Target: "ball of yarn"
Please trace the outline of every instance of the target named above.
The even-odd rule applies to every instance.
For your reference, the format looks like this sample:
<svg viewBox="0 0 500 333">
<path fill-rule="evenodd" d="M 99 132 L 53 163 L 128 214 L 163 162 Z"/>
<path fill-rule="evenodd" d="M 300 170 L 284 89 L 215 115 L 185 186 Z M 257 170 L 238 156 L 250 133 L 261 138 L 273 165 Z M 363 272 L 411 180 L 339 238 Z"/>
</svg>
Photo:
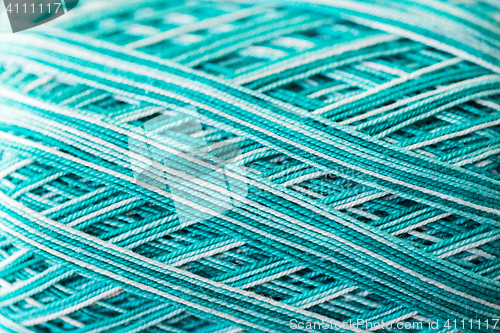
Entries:
<svg viewBox="0 0 500 333">
<path fill-rule="evenodd" d="M 0 35 L 0 332 L 175 332 L 180 333 L 303 332 L 492 332 L 500 330 L 500 234 L 500 7 L 494 0 L 474 1 L 400 0 L 214 1 L 129 0 L 125 1 L 88 1 L 48 24 L 27 32 Z"/>
</svg>

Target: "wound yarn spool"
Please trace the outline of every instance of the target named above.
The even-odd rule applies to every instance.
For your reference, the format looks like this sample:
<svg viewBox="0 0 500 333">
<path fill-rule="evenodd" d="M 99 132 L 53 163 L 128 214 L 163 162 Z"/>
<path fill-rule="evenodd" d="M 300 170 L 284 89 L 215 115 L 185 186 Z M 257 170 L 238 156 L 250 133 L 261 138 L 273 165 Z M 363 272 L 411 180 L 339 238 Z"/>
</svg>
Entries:
<svg viewBox="0 0 500 333">
<path fill-rule="evenodd" d="M 379 0 L 243 1 L 207 1 L 86 1 L 63 17 L 30 32 L 0 35 L 0 330 L 7 332 L 192 332 L 199 333 L 321 331 L 350 332 L 500 332 L 500 240 L 500 5 L 494 1 Z"/>
</svg>

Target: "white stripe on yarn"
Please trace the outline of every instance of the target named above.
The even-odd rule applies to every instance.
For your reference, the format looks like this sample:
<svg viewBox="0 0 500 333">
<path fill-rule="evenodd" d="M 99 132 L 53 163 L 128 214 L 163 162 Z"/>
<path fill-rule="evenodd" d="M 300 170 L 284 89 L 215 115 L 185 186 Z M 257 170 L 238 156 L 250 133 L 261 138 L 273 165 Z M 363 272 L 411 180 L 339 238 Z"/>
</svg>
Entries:
<svg viewBox="0 0 500 333">
<path fill-rule="evenodd" d="M 100 300 L 107 298 L 112 297 L 121 292 L 121 287 L 116 287 L 93 297 L 85 301 L 57 312 L 44 316 L 39 317 L 21 322 L 21 325 L 28 326 L 33 326 L 41 324 L 61 317 L 77 311 L 83 308 L 93 304 Z M 83 324 L 79 327 L 84 327 Z"/>
<path fill-rule="evenodd" d="M 500 105 L 491 101 L 479 99 L 475 102 L 481 105 L 489 107 L 495 110 L 500 111 Z"/>
<path fill-rule="evenodd" d="M 244 137 L 238 137 L 234 138 L 219 142 L 212 144 L 206 147 L 200 149 L 200 151 L 205 152 L 209 152 L 219 148 L 223 147 L 227 145 L 237 143 L 246 140 L 246 138 Z"/>
<path fill-rule="evenodd" d="M 243 329 L 241 328 L 225 327 L 221 329 L 211 332 L 212 333 L 238 333 L 243 331 Z"/>
<path fill-rule="evenodd" d="M 52 81 L 55 77 L 51 75 L 46 75 L 44 76 L 43 76 L 30 83 L 23 88 L 23 91 L 26 93 L 30 92 L 35 89 Z"/>
<path fill-rule="evenodd" d="M 93 197 L 103 193 L 110 190 L 110 188 L 106 187 L 104 187 L 99 189 L 92 192 L 86 194 L 80 197 L 70 200 L 59 205 L 55 207 L 41 212 L 41 214 L 46 215 L 50 214 L 73 205 L 77 203 Z"/>
<path fill-rule="evenodd" d="M 0 270 L 4 269 L 6 266 L 12 263 L 25 254 L 29 252 L 28 250 L 24 249 L 17 251 L 4 260 L 0 262 Z"/>
<path fill-rule="evenodd" d="M 58 205 L 52 201 L 47 198 L 56 194 L 52 193 L 48 193 L 42 196 L 39 196 L 35 194 L 29 192 L 24 194 L 27 197 L 34 200 L 47 205 L 51 207 L 54 207 Z"/>
<path fill-rule="evenodd" d="M 418 149 L 414 151 L 416 152 L 423 155 L 427 156 L 431 158 L 436 158 L 436 155 L 426 151 L 422 149 Z"/>
<path fill-rule="evenodd" d="M 305 267 L 301 266 L 297 266 L 290 269 L 271 275 L 261 279 L 250 282 L 241 286 L 238 287 L 242 289 L 247 289 L 255 286 L 263 284 L 267 282 L 275 280 L 287 275 L 292 274 L 305 268 Z"/>
<path fill-rule="evenodd" d="M 120 241 L 127 239 L 132 236 L 139 234 L 143 232 L 154 228 L 162 224 L 170 222 L 176 218 L 175 214 L 171 213 L 173 214 L 167 216 L 143 225 L 139 227 L 132 230 L 127 231 L 107 240 L 109 242 L 114 244 Z M 129 249 L 136 247 L 138 243 L 141 244 L 146 242 L 142 239 L 125 246 L 125 247 Z M 164 236 L 160 233 L 153 236 L 150 236 L 155 238 Z M 173 227 L 174 230 L 181 227 Z"/>
<path fill-rule="evenodd" d="M 300 307 L 305 308 L 309 308 L 322 303 L 326 302 L 330 300 L 346 294 L 359 288 L 355 286 L 352 287 L 349 287 L 341 290 L 337 292 L 314 301 L 305 304 Z"/>
<path fill-rule="evenodd" d="M 23 194 L 41 186 L 59 178 L 65 175 L 67 173 L 63 172 L 60 172 L 45 178 L 37 182 L 27 186 L 20 189 L 16 192 L 11 195 L 11 197 L 15 199 Z M 1 138 L 1 133 L 0 136 Z"/>
<path fill-rule="evenodd" d="M 32 159 L 25 159 L 10 166 L 0 171 L 0 179 L 2 179 L 9 175 L 10 174 L 34 162 L 33 161 Z"/>
<path fill-rule="evenodd" d="M 341 84 L 333 87 L 323 89 L 313 93 L 312 93 L 306 96 L 309 98 L 317 98 L 329 93 L 348 88 L 351 86 L 345 84 Z"/>
<path fill-rule="evenodd" d="M 364 61 L 359 64 L 376 70 L 378 70 L 392 75 L 399 76 L 405 76 L 411 74 L 407 72 L 397 68 L 393 68 L 388 66 L 389 65 L 385 65 L 371 61 Z"/>
<path fill-rule="evenodd" d="M 245 245 L 247 243 L 240 241 L 236 241 L 232 243 L 212 250 L 201 253 L 191 257 L 180 259 L 182 260 L 175 261 L 175 260 L 169 264 L 175 267 L 177 267 L 185 264 L 189 262 L 195 261 L 199 259 L 212 256 L 221 253 L 225 252 L 231 249 Z"/>
<path fill-rule="evenodd" d="M 497 257 L 486 252 L 480 249 L 472 248 L 473 249 L 468 249 L 467 252 L 474 254 L 478 256 L 480 256 L 491 260 L 497 258 Z"/>
<path fill-rule="evenodd" d="M 237 165 L 239 165 L 238 161 L 242 161 L 246 158 L 255 154 L 259 154 L 270 150 L 270 148 L 264 147 L 263 148 L 259 148 L 248 152 L 247 153 L 236 156 L 228 160 L 228 162 L 236 166 Z"/>
<path fill-rule="evenodd" d="M 318 60 L 323 59 L 349 51 L 354 51 L 378 44 L 399 39 L 399 37 L 390 35 L 383 34 L 360 39 L 350 43 L 341 46 L 337 45 L 327 50 L 323 49 L 302 54 L 294 58 L 290 59 L 290 62 L 279 64 L 273 68 L 269 66 L 259 69 L 259 73 L 250 73 L 247 75 L 242 75 L 232 80 L 234 83 L 240 85 L 248 83 L 283 71 L 310 63 Z"/>
<path fill-rule="evenodd" d="M 114 118 L 117 119 L 124 123 L 125 123 L 145 117 L 158 113 L 160 113 L 166 109 L 162 106 L 158 107 L 152 107 L 148 106 L 141 112 L 136 112 L 139 110 L 136 110 L 131 114 L 123 118 L 117 117 Z"/>
<path fill-rule="evenodd" d="M 20 289 L 25 288 L 33 283 L 39 279 L 40 277 L 49 275 L 59 271 L 61 268 L 60 264 L 55 266 L 52 266 L 42 272 L 38 272 L 28 268 L 21 269 L 32 276 L 25 280 L 18 280 L 11 284 L 6 281 L 0 283 L 2 286 L 7 288 L 0 289 L 0 294 L 4 301 L 0 302 L 1 306 L 9 306 L 18 302 L 24 295 L 29 294 L 34 295 L 39 288 L 47 289 L 52 283 L 53 279 L 42 286 L 38 286 L 36 290 L 32 289 L 22 293 L 21 295 L 18 295 L 13 298 L 8 295 Z M 67 269 L 62 275 L 58 275 L 56 279 L 64 278 L 72 276 L 75 272 Z"/>
<path fill-rule="evenodd" d="M 71 318 L 64 315 L 60 315 L 62 316 L 56 316 L 53 320 L 57 318 L 67 323 L 76 327 L 81 328 L 85 326 L 84 324 L 76 320 Z M 36 307 L 41 307 L 45 306 L 45 305 L 30 297 L 28 297 L 24 299 L 24 301 L 29 304 Z M 9 287 L 13 285 L 2 279 L 0 279 L 0 284 L 4 287 Z M 0 318 L 1 320 L 1 316 L 0 314 Z M 20 324 L 23 325 L 23 323 Z M 1 225 L 0 228 L 1 230 Z M 30 325 L 25 325 L 28 326 Z"/>
<path fill-rule="evenodd" d="M 413 230 L 408 232 L 408 234 L 409 234 L 422 239 L 428 240 L 435 243 L 442 241 L 442 239 L 437 237 L 419 232 Z M 472 248 L 468 249 L 463 249 L 463 251 L 466 251 L 470 253 L 474 254 L 474 258 L 481 256 L 488 259 L 493 259 L 497 258 L 497 257 L 486 252 L 480 249 Z M 461 260 L 472 260 L 473 258 L 471 259 L 461 258 Z M 476 245 L 476 247 L 481 245 L 483 244 L 478 244 L 480 245 Z M 487 241 L 491 243 L 492 240 Z"/>
<path fill-rule="evenodd" d="M 416 78 L 424 74 L 441 69 L 445 67 L 455 65 L 463 60 L 458 58 L 453 58 L 421 69 L 414 72 L 393 80 L 366 91 L 364 92 L 329 105 L 314 111 L 313 113 L 319 115 L 339 107 L 346 104 L 356 101 L 384 90 L 398 85 L 408 81 Z"/>
<path fill-rule="evenodd" d="M 78 94 L 72 96 L 63 101 L 59 102 L 59 105 L 66 105 L 71 103 L 77 100 L 77 99 L 88 95 L 95 91 L 95 89 L 88 89 Z"/>
<path fill-rule="evenodd" d="M 373 220 L 378 220 L 381 218 L 376 215 L 370 213 L 360 209 L 354 208 L 348 208 L 347 211 L 351 212 L 356 214 L 367 218 Z"/>
<path fill-rule="evenodd" d="M 435 243 L 441 241 L 441 239 L 437 237 L 412 230 L 407 232 L 408 234 L 422 239 L 428 240 Z"/>
<path fill-rule="evenodd" d="M 350 302 L 358 302 L 365 305 L 375 308 L 380 308 L 384 306 L 379 303 L 366 298 L 370 295 L 373 294 L 369 292 L 365 290 L 366 291 L 360 291 L 357 293 L 352 294 L 348 294 L 343 297 L 345 301 Z"/>
<path fill-rule="evenodd" d="M 2 326 L 7 328 L 10 329 L 10 332 L 23 333 L 35 333 L 35 332 L 24 327 L 14 322 L 8 318 L 0 314 L 0 322 Z M 0 328 L 1 331 L 7 333 L 6 331 Z"/>
<path fill-rule="evenodd" d="M 469 84 L 473 82 L 479 81 L 480 82 L 485 79 L 497 77 L 499 75 L 493 75 L 489 74 L 475 78 L 451 84 L 448 86 L 442 87 L 423 93 L 421 93 L 415 96 L 403 99 L 389 105 L 370 111 L 364 113 L 358 116 L 350 118 L 339 123 L 339 124 L 343 125 L 347 125 L 357 121 L 365 119 L 376 115 L 382 113 L 386 112 L 399 107 L 413 102 L 451 90 L 461 86 Z"/>
<path fill-rule="evenodd" d="M 457 137 L 467 135 L 467 134 L 500 124 L 500 119 L 492 121 L 474 126 L 463 130 L 452 133 L 447 134 L 430 140 L 419 142 L 409 146 L 404 148 L 411 150 L 412 149 L 419 148 L 430 145 L 446 140 Z"/>
<path fill-rule="evenodd" d="M 500 239 L 500 232 L 497 232 L 496 234 L 484 239 L 482 239 L 471 244 L 467 244 L 462 246 L 462 247 L 457 248 L 445 253 L 439 255 L 440 258 L 445 258 L 462 252 L 471 249 L 473 249 L 487 243 L 496 241 L 496 240 Z"/>
<path fill-rule="evenodd" d="M 317 178 L 330 174 L 329 172 L 315 172 L 307 174 L 297 177 L 298 178 L 291 179 L 281 184 L 281 186 L 288 187 L 292 185 L 299 184 L 304 181 L 312 179 Z"/>
<path fill-rule="evenodd" d="M 101 101 L 110 96 L 109 95 L 108 93 L 104 93 L 99 95 L 83 101 L 74 106 L 74 109 L 78 109 L 90 104 L 95 103 L 99 101 Z"/>
<path fill-rule="evenodd" d="M 493 74 L 489 74 L 483 76 L 458 82 L 447 86 L 442 87 L 423 93 L 421 93 L 415 96 L 400 100 L 389 105 L 381 107 L 377 109 L 369 111 L 357 116 L 350 118 L 339 123 L 340 124 L 345 125 L 374 116 L 378 114 L 386 112 L 399 107 L 413 102 L 419 100 L 445 92 L 471 83 L 480 82 L 486 79 L 498 77 L 498 75 Z"/>
<path fill-rule="evenodd" d="M 420 222 L 416 224 L 411 225 L 407 227 L 396 231 L 392 233 L 391 234 L 396 236 L 404 233 L 410 230 L 413 230 L 428 224 L 439 220 L 446 217 L 453 215 L 452 213 L 445 213 L 438 215 Z"/>
<path fill-rule="evenodd" d="M 384 192 L 380 192 L 372 195 L 367 196 L 363 196 L 363 197 L 357 200 L 342 205 L 332 206 L 336 209 L 339 210 L 354 207 L 361 204 L 371 200 L 383 197 L 389 194 L 389 193 Z"/>
<path fill-rule="evenodd" d="M 471 95 L 460 98 L 448 103 L 432 109 L 429 111 L 412 117 L 402 122 L 400 122 L 385 130 L 372 136 L 377 139 L 381 139 L 390 134 L 395 132 L 400 129 L 413 124 L 419 120 L 425 119 L 433 115 L 436 115 L 443 111 L 455 106 L 471 101 L 477 98 L 482 98 L 496 95 L 500 93 L 500 89 L 485 89 L 481 91 Z M 403 109 L 396 111 L 391 115 L 401 114 L 407 111 Z M 383 116 L 379 118 L 379 120 L 385 118 L 386 120 L 389 116 Z M 362 125 L 356 127 L 359 128 L 364 126 Z"/>
<path fill-rule="evenodd" d="M 135 49 L 151 45 L 182 34 L 204 29 L 221 24 L 241 19 L 250 16 L 264 12 L 267 9 L 263 7 L 254 6 L 249 8 L 248 8 L 215 17 L 206 19 L 192 24 L 182 26 L 172 29 L 166 31 L 125 45 L 124 47 L 128 49 Z"/>
<path fill-rule="evenodd" d="M 456 166 L 461 166 L 477 162 L 482 160 L 490 156 L 500 154 L 500 148 L 492 149 L 490 150 L 488 149 L 492 147 L 489 147 L 482 149 L 485 152 L 480 154 L 461 161 L 460 160 L 462 158 L 456 158 L 452 160 L 452 164 L 455 161 L 459 160 L 460 161 L 453 164 Z"/>
<path fill-rule="evenodd" d="M 97 217 L 124 206 L 135 201 L 140 200 L 140 198 L 135 197 L 120 201 L 99 210 L 83 216 L 79 218 L 68 223 L 67 222 L 67 226 L 74 227 L 84 222 Z"/>
</svg>

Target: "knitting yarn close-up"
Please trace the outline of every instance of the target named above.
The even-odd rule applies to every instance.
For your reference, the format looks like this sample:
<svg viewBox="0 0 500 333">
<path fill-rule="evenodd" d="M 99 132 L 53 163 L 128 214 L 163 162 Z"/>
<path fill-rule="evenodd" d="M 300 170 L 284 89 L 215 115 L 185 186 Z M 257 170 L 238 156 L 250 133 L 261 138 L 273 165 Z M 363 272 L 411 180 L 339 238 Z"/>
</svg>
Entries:
<svg viewBox="0 0 500 333">
<path fill-rule="evenodd" d="M 415 333 L 500 332 L 500 2 L 496 0 L 85 0 L 78 1 L 4 0 L 0 37 L 0 332 L 15 333 L 171 332 L 176 333 L 303 332 L 410 332 Z M 31 9 L 37 18 L 21 19 Z"/>
</svg>

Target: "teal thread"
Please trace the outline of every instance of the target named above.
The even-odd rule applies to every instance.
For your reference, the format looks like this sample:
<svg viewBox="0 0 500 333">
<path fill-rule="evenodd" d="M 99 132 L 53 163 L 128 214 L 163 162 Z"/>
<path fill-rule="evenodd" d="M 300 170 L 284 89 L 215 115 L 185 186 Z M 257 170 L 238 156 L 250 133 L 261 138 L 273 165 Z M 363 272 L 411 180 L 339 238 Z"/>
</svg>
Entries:
<svg viewBox="0 0 500 333">
<path fill-rule="evenodd" d="M 491 320 L 500 317 L 500 117 L 499 45 L 498 8 L 486 1 L 471 5 L 434 1 L 323 1 L 231 2 L 143 0 L 104 4 L 100 11 L 81 14 L 35 34 L 2 37 L 0 55 L 0 329 L 9 332 L 289 332 L 292 319 L 305 322 L 365 322 L 358 327 L 348 326 L 335 331 L 368 332 L 370 322 L 441 321 L 440 332 L 453 331 L 442 325 L 446 320 Z M 223 168 L 199 175 L 213 163 Z M 488 332 L 484 325 L 465 331 Z M 198 149 L 204 140 L 213 148 Z"/>
</svg>

